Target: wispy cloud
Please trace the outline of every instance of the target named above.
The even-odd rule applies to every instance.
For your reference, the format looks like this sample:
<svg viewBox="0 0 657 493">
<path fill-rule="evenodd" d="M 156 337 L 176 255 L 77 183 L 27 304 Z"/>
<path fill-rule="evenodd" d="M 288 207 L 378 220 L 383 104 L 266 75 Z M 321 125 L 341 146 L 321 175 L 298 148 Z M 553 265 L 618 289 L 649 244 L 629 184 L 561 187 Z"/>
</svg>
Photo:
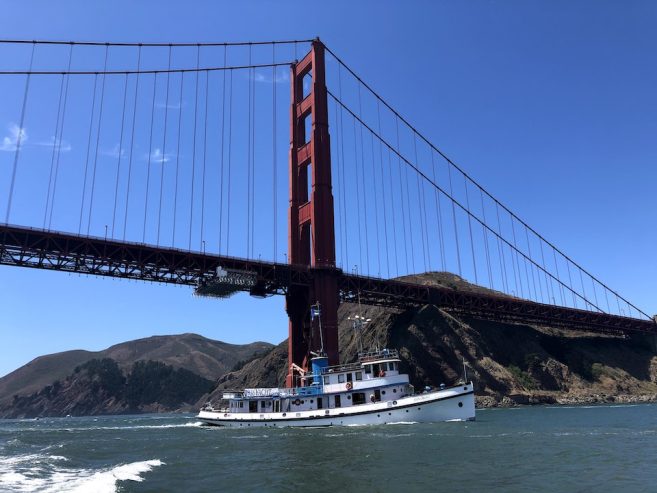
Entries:
<svg viewBox="0 0 657 493">
<path fill-rule="evenodd" d="M 35 145 L 46 147 L 54 148 L 61 152 L 67 152 L 71 151 L 72 147 L 68 141 L 60 139 L 56 139 L 53 135 L 48 141 L 36 142 Z"/>
<path fill-rule="evenodd" d="M 156 148 L 150 155 L 150 161 L 156 163 L 165 163 L 170 161 L 170 159 L 171 155 L 167 153 L 168 154 L 163 154 L 161 150 L 162 149 Z M 149 159 L 149 155 L 145 155 L 146 159 Z"/>
<path fill-rule="evenodd" d="M 123 157 L 127 154 L 126 153 L 125 149 L 119 149 L 119 145 L 117 142 L 112 149 L 105 150 L 101 151 L 101 154 L 111 157 L 115 158 L 119 158 L 119 156 Z"/>
<path fill-rule="evenodd" d="M 20 147 L 23 147 L 28 139 L 26 128 L 20 128 L 16 123 L 10 123 L 7 128 L 8 130 L 8 135 L 4 136 L 0 145 L 0 151 L 12 152 L 16 151 L 20 139 Z"/>
<path fill-rule="evenodd" d="M 281 84 L 289 82 L 289 74 L 287 70 L 277 70 L 275 79 L 273 78 L 271 73 L 256 72 L 253 78 L 254 82 L 265 83 L 269 84 L 273 83 Z"/>
</svg>

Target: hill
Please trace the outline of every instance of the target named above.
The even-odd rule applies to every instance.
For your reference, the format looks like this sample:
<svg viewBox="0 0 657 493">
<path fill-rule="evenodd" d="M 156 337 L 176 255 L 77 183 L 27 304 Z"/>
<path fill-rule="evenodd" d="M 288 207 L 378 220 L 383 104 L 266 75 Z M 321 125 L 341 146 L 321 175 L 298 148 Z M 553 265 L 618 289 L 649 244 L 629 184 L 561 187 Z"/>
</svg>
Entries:
<svg viewBox="0 0 657 493">
<path fill-rule="evenodd" d="M 101 351 L 95 352 L 79 350 L 69 351 L 39 357 L 0 379 L 0 409 L 7 409 L 16 396 L 28 396 L 39 392 L 57 381 L 61 383 L 74 373 L 75 369 L 93 360 L 111 359 L 123 373 L 128 373 L 136 362 L 156 361 L 176 369 L 184 369 L 206 380 L 214 381 L 241 362 L 252 358 L 254 354 L 267 352 L 273 346 L 269 343 L 259 342 L 243 345 L 235 345 L 209 339 L 196 334 L 187 333 L 179 335 L 155 336 L 121 343 Z"/>
</svg>

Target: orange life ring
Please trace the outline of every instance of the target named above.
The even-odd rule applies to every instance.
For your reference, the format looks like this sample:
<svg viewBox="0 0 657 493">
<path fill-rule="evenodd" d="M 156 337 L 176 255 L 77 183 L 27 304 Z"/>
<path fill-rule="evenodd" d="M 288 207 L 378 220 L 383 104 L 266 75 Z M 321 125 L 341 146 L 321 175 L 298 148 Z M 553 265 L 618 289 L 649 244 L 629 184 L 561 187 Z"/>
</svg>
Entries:
<svg viewBox="0 0 657 493">
<path fill-rule="evenodd" d="M 379 373 L 379 377 L 384 377 L 386 376 L 386 372 L 382 370 L 380 370 Z"/>
<path fill-rule="evenodd" d="M 353 386 L 352 382 L 347 382 L 346 387 L 347 390 L 352 390 Z"/>
</svg>

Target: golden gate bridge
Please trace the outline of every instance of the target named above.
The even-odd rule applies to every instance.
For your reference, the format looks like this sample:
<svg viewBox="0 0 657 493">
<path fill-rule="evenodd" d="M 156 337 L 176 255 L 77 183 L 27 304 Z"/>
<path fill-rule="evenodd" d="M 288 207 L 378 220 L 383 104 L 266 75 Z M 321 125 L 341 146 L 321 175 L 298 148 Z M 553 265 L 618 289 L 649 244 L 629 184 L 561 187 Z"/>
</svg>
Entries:
<svg viewBox="0 0 657 493">
<path fill-rule="evenodd" d="M 0 224 L 0 264 L 193 286 L 197 295 L 226 297 L 243 290 L 256 297 L 285 295 L 289 324 L 289 367 L 304 367 L 311 351 L 326 350 L 332 365 L 338 362 L 337 311 L 339 303 L 361 303 L 402 309 L 424 304 L 477 318 L 616 334 L 657 333 L 656 321 L 573 260 L 493 196 L 415 128 L 334 52 L 318 39 L 235 43 L 114 43 L 0 40 L 0 119 L 9 123 L 0 145 L 0 187 L 4 196 L 4 222 Z M 452 272 L 469 282 L 457 285 L 426 283 L 419 274 L 431 271 Z M 321 306 L 321 326 L 310 316 L 312 306 Z M 278 249 L 287 238 L 287 252 Z"/>
</svg>

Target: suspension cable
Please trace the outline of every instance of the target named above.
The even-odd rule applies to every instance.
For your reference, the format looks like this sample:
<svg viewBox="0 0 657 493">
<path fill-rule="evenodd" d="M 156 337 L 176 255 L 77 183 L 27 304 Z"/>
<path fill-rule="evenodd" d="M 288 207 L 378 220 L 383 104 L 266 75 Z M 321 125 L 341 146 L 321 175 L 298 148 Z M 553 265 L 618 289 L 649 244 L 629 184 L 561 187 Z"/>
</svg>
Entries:
<svg viewBox="0 0 657 493">
<path fill-rule="evenodd" d="M 19 44 L 68 45 L 91 46 L 130 47 L 208 47 L 249 46 L 285 44 L 310 43 L 317 40 L 311 39 L 289 40 L 252 41 L 234 42 L 219 42 L 197 43 L 187 42 L 171 43 L 159 42 L 147 43 L 125 42 L 107 42 L 85 41 L 42 40 L 0 39 L 0 44 Z"/>
</svg>

